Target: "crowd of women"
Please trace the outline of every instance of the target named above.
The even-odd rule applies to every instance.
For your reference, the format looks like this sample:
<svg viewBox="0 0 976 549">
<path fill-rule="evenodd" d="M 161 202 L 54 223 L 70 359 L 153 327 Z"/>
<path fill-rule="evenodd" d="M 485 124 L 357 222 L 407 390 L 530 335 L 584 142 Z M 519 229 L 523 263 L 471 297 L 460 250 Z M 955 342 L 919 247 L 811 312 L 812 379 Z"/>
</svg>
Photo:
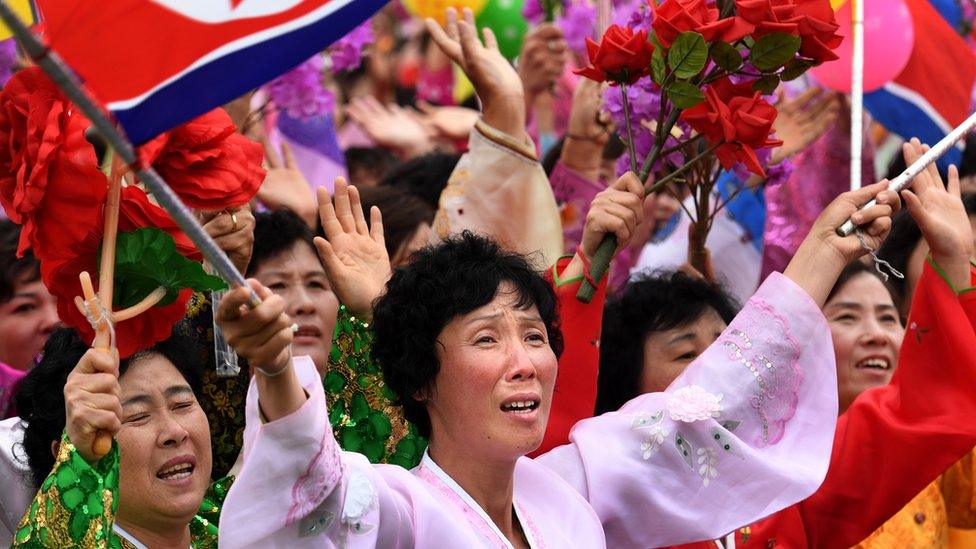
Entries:
<svg viewBox="0 0 976 549">
<path fill-rule="evenodd" d="M 251 94 L 223 108 L 238 133 L 264 143 L 264 178 L 249 204 L 199 213 L 205 229 L 247 277 L 249 287 L 193 294 L 168 337 L 120 355 L 95 348 L 68 320 L 17 224 L 0 224 L 0 415 L 0 543 L 21 547 L 668 547 L 976 547 L 976 322 L 974 148 L 959 168 L 927 168 L 900 194 L 885 179 L 852 191 L 837 160 L 847 146 L 846 98 L 814 88 L 781 96 L 774 162 L 794 165 L 786 183 L 746 187 L 741 198 L 715 217 L 705 269 L 683 265 L 688 243 L 682 191 L 676 185 L 646 197 L 635 173 L 614 170 L 624 148 L 601 110 L 601 86 L 569 76 L 574 56 L 559 26 L 545 24 L 528 32 L 516 68 L 503 57 L 491 32 L 479 35 L 470 14 L 447 13 L 446 25 L 400 26 L 391 7 L 372 21 L 376 39 L 362 69 L 331 79 L 346 176 L 323 182 L 300 164 L 273 120 L 266 92 Z M 609 277 L 593 278 L 590 264 L 608 234 L 619 243 Z M 65 124 L 63 139 L 89 140 L 90 163 L 106 163 L 104 147 L 80 125 Z M 452 103 L 454 64 L 477 94 L 476 109 Z M 765 228 L 788 222 L 789 236 L 770 240 L 750 222 L 765 191 Z M 914 138 L 902 144 L 895 173 L 928 150 Z M 35 76 L 37 67 L 18 66 L 0 103 Z M 582 283 L 596 284 L 597 294 L 587 304 L 576 297 Z M 844 238 L 834 230 L 850 218 L 861 228 Z M 95 450 L 105 433 L 114 437 L 107 454 Z M 37 92 L 30 101 L 55 103 L 64 99 Z"/>
</svg>

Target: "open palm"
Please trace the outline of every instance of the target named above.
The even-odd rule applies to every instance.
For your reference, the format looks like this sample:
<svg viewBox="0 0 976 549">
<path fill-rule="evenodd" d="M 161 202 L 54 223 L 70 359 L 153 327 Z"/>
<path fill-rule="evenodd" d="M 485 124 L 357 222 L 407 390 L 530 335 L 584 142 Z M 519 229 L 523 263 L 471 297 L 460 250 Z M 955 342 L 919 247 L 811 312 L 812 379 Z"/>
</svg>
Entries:
<svg viewBox="0 0 976 549">
<path fill-rule="evenodd" d="M 948 185 L 944 185 L 935 164 L 931 164 L 912 181 L 912 190 L 902 190 L 902 195 L 906 202 L 910 214 L 917 223 L 930 247 L 937 262 L 953 257 L 963 258 L 966 264 L 973 251 L 973 239 L 970 221 L 961 199 L 960 183 L 957 169 L 952 165 L 949 170 Z M 906 165 L 911 165 L 930 148 L 914 138 L 903 146 Z"/>
<path fill-rule="evenodd" d="M 390 262 L 384 241 L 382 219 L 379 209 L 374 206 L 371 211 L 371 227 L 368 227 L 364 216 L 358 190 L 340 177 L 335 180 L 335 199 L 334 204 L 326 189 L 320 188 L 318 192 L 319 212 L 326 238 L 316 237 L 315 243 L 333 289 L 339 299 L 355 315 L 366 320 L 371 317 L 372 304 L 382 292 L 391 274 Z"/>
</svg>

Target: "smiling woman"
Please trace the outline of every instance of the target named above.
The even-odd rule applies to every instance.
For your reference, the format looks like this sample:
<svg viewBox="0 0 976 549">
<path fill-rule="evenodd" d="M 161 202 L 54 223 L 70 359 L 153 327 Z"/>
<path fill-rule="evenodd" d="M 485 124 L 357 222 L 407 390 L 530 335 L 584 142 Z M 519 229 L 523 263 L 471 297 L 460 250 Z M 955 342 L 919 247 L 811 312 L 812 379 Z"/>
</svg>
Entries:
<svg viewBox="0 0 976 549">
<path fill-rule="evenodd" d="M 881 279 L 874 268 L 856 261 L 845 268 L 831 292 L 823 309 L 831 330 L 836 359 L 840 412 L 844 412 L 857 396 L 867 389 L 888 385 L 898 365 L 899 351 L 905 331 L 899 316 L 900 302 L 894 289 Z"/>
</svg>

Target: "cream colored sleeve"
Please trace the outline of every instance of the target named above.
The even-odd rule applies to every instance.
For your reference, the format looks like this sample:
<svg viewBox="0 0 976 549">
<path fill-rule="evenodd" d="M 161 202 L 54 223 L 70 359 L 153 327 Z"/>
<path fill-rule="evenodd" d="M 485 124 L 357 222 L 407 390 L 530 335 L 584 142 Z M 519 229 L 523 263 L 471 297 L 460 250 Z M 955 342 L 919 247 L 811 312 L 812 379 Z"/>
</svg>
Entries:
<svg viewBox="0 0 976 549">
<path fill-rule="evenodd" d="M 493 128 L 479 120 L 471 133 L 468 152 L 462 156 L 441 195 L 434 225 L 434 238 L 439 240 L 466 230 L 489 236 L 508 248 L 537 256 L 539 269 L 551 266 L 563 252 L 562 230 L 557 205 L 547 178 L 537 159 L 534 147 L 528 137 L 522 142 Z"/>
</svg>

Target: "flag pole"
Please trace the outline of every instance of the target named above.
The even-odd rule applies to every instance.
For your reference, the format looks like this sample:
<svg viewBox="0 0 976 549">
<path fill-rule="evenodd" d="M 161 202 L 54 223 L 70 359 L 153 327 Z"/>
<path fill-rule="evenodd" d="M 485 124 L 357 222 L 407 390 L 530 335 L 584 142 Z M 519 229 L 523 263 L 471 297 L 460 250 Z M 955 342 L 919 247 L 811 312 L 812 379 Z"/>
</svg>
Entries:
<svg viewBox="0 0 976 549">
<path fill-rule="evenodd" d="M 864 0 L 851 0 L 853 49 L 852 59 L 851 118 L 851 136 L 850 141 L 851 151 L 850 174 L 850 184 L 851 190 L 858 190 L 862 185 L 862 176 L 863 122 L 863 77 L 865 48 L 864 39 Z"/>
<path fill-rule="evenodd" d="M 941 157 L 967 133 L 976 126 L 976 112 L 974 112 L 959 126 L 954 129 L 945 137 L 927 151 L 903 172 L 889 183 L 889 189 L 898 192 L 908 187 L 912 180 L 930 165 Z M 841 236 L 849 236 L 855 229 L 855 225 L 849 218 L 841 227 L 836 230 L 837 234 Z M 863 211 L 877 204 L 876 200 L 873 199 L 859 210 Z"/>
<path fill-rule="evenodd" d="M 160 206 L 166 210 L 184 233 L 192 240 L 221 277 L 233 287 L 247 286 L 244 278 L 227 256 L 203 229 L 191 212 L 153 168 L 142 166 L 131 143 L 114 125 L 99 106 L 86 93 L 77 77 L 56 52 L 42 44 L 4 0 L 0 0 L 0 18 L 7 26 L 27 54 L 86 116 L 115 152 L 138 176 L 147 186 Z M 260 298 L 250 290 L 250 305 L 255 306 L 260 304 Z"/>
</svg>

